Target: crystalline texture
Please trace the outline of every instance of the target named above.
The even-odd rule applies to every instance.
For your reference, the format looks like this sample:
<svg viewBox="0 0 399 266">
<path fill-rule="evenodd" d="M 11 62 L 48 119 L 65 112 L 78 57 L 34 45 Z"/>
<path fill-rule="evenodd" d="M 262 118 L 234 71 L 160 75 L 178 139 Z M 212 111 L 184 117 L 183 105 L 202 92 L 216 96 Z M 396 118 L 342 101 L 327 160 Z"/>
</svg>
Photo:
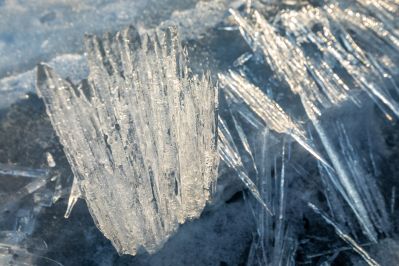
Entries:
<svg viewBox="0 0 399 266">
<path fill-rule="evenodd" d="M 136 254 L 142 246 L 149 252 L 155 252 L 176 231 L 179 224 L 199 216 L 210 197 L 214 188 L 218 158 L 216 148 L 217 139 L 215 113 L 217 102 L 217 94 L 207 74 L 201 77 L 192 74 L 187 67 L 186 52 L 182 49 L 176 28 L 170 28 L 140 37 L 136 30 L 131 27 L 113 36 L 107 34 L 101 39 L 94 36 L 87 36 L 85 41 L 90 71 L 89 79 L 76 86 L 60 78 L 47 66 L 39 64 L 37 88 L 45 103 L 49 115 L 71 165 L 83 196 L 99 229 L 109 238 L 120 253 Z"/>
<path fill-rule="evenodd" d="M 294 121 L 277 103 L 268 97 L 257 87 L 249 82 L 243 77 L 230 70 L 229 75 L 219 74 L 219 77 L 221 84 L 227 93 L 231 92 L 230 99 L 232 101 L 244 101 L 256 115 L 270 128 L 274 131 L 280 133 L 285 133 L 291 135 L 293 139 L 297 141 L 300 145 L 312 154 L 315 158 L 319 160 L 325 165 L 330 168 L 329 164 L 322 157 L 311 145 L 306 135 L 305 131 L 298 122 Z"/>
<path fill-rule="evenodd" d="M 380 227 L 379 222 L 374 222 L 373 213 L 377 213 L 377 208 L 373 201 L 374 195 L 364 187 L 367 177 L 358 174 L 362 171 L 354 172 L 352 162 L 357 160 L 346 160 L 351 147 L 345 144 L 340 150 L 333 143 L 333 136 L 322 123 L 321 117 L 325 110 L 338 105 L 346 100 L 352 99 L 348 89 L 338 76 L 332 75 L 333 71 L 327 64 L 321 64 L 318 69 L 312 61 L 307 58 L 302 50 L 289 39 L 279 35 L 274 27 L 267 22 L 257 11 L 254 12 L 253 23 L 232 10 L 230 11 L 239 25 L 242 34 L 251 47 L 255 52 L 260 51 L 269 65 L 279 78 L 286 81 L 293 93 L 299 95 L 306 114 L 313 125 L 334 168 L 336 175 L 336 188 L 345 199 L 356 216 L 366 236 L 374 243 L 377 239 L 377 232 L 376 228 Z M 358 158 L 357 153 L 353 151 L 352 158 Z"/>
<path fill-rule="evenodd" d="M 347 28 L 351 28 L 355 29 L 365 21 L 364 24 L 370 26 L 370 39 L 379 38 L 384 38 L 382 36 L 389 36 L 388 40 L 392 40 L 392 44 L 388 42 L 389 48 L 394 48 L 398 40 L 395 36 L 390 34 L 382 25 L 371 18 L 359 14 L 356 16 L 352 13 L 343 11 L 335 5 L 331 5 L 325 10 L 309 7 L 298 12 L 288 12 L 282 15 L 281 19 L 289 35 L 294 38 L 299 43 L 310 43 L 315 44 L 327 60 L 322 62 L 322 66 L 328 64 L 325 68 L 333 68 L 336 61 L 351 75 L 356 86 L 365 91 L 379 106 L 389 116 L 385 109 L 386 108 L 390 109 L 395 115 L 399 115 L 399 106 L 392 97 L 396 93 L 391 93 L 388 88 L 391 86 L 397 87 L 390 71 L 385 69 L 371 54 L 362 50 L 348 32 Z M 322 30 L 315 32 L 313 30 L 317 24 Z M 340 86 L 347 87 L 341 82 L 338 86 L 334 86 L 333 90 Z M 338 29 L 338 33 L 334 33 L 331 29 Z M 384 80 L 388 81 L 389 86 L 384 84 Z M 378 35 L 381 31 L 382 37 Z M 333 73 L 333 77 L 338 75 Z"/>
<path fill-rule="evenodd" d="M 355 240 L 346 233 L 333 221 L 331 219 L 312 203 L 308 203 L 308 205 L 313 211 L 321 216 L 329 225 L 333 226 L 336 232 L 340 237 L 343 240 L 352 247 L 354 251 L 355 251 L 365 260 L 368 265 L 372 266 L 376 266 L 381 265 L 378 263 L 372 258 L 370 256 L 359 244 L 355 242 Z"/>
<path fill-rule="evenodd" d="M 226 126 L 224 121 L 221 119 L 219 119 L 219 138 L 220 143 L 218 147 L 220 155 L 223 160 L 227 165 L 235 170 L 240 178 L 244 184 L 255 198 L 265 209 L 270 215 L 274 215 L 270 209 L 267 205 L 263 200 L 255 184 L 250 178 L 246 172 L 245 168 L 238 153 L 237 148 L 235 145 L 231 135 Z"/>
<path fill-rule="evenodd" d="M 256 230 L 253 234 L 253 240 L 248 254 L 247 265 L 289 265 L 293 260 L 296 243 L 290 239 L 291 230 L 286 218 L 286 162 L 285 141 L 279 143 L 277 138 L 273 135 L 272 131 L 290 134 L 295 139 L 294 130 L 297 135 L 302 130 L 299 124 L 295 123 L 277 104 L 262 93 L 260 89 L 250 83 L 242 77 L 231 71 L 228 75 L 219 75 L 220 80 L 226 92 L 237 94 L 237 98 L 230 94 L 230 101 L 237 101 L 241 99 L 247 103 L 258 117 L 244 116 L 235 110 L 236 106 L 231 109 L 232 126 L 228 128 L 227 124 L 220 117 L 219 124 L 219 148 L 222 158 L 228 166 L 234 169 L 256 200 L 256 202 L 250 200 L 246 201 L 256 223 Z M 248 138 L 244 131 L 244 124 L 240 120 L 248 121 L 258 133 Z M 244 167 L 242 160 L 246 160 L 253 169 L 249 179 L 248 167 Z M 261 119 L 267 126 L 251 122 Z M 234 139 L 230 131 L 237 131 L 238 138 Z M 243 150 L 237 149 L 237 145 L 242 144 Z M 281 155 L 281 166 L 276 165 Z M 245 152 L 249 157 L 242 157 Z M 301 135 L 305 139 L 306 135 Z M 241 115 L 242 120 L 237 114 Z M 280 173 L 277 175 L 271 173 Z"/>
</svg>

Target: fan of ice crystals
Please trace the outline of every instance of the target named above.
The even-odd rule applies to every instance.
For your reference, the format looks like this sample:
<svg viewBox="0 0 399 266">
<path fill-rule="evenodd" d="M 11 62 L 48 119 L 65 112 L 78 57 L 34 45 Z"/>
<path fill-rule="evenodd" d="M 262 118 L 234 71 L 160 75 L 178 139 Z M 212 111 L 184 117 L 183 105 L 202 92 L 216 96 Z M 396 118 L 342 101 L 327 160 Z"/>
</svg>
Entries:
<svg viewBox="0 0 399 266">
<path fill-rule="evenodd" d="M 176 28 L 170 28 L 141 36 L 131 27 L 114 35 L 107 34 L 101 39 L 94 36 L 87 36 L 85 42 L 90 69 L 89 79 L 77 85 L 62 79 L 44 64 L 38 66 L 37 91 L 44 101 L 49 115 L 71 165 L 79 188 L 99 229 L 109 238 L 120 253 L 135 254 L 143 247 L 151 253 L 159 249 L 177 229 L 179 224 L 199 216 L 213 193 L 218 162 L 216 124 L 217 90 L 212 86 L 208 74 L 201 77 L 192 74 L 187 66 L 186 52 L 181 46 Z"/>
<path fill-rule="evenodd" d="M 307 9 L 303 18 L 297 19 L 301 11 L 282 15 L 283 24 L 287 26 L 286 32 L 287 37 L 279 35 L 271 24 L 259 13 L 255 10 L 253 21 L 240 16 L 236 11 L 231 11 L 238 24 L 243 35 L 255 52 L 260 51 L 268 64 L 281 80 L 285 80 L 293 93 L 299 95 L 306 114 L 315 129 L 328 156 L 334 169 L 331 178 L 337 189 L 352 209 L 362 227 L 363 231 L 371 241 L 377 241 L 377 231 L 387 227 L 385 208 L 377 208 L 373 202 L 381 202 L 378 191 L 373 193 L 357 185 L 368 182 L 365 175 L 353 170 L 350 164 L 351 160 L 345 158 L 351 145 L 344 146 L 340 150 L 334 143 L 334 137 L 331 131 L 325 129 L 330 126 L 323 121 L 323 114 L 331 108 L 347 100 L 358 104 L 356 97 L 349 93 L 349 88 L 341 78 L 326 62 L 318 62 L 314 59 L 310 59 L 296 42 L 300 43 L 300 40 L 295 40 L 293 36 L 303 35 L 311 41 L 321 45 L 324 40 L 313 35 L 311 30 L 306 29 L 307 18 L 313 13 L 322 12 Z M 379 74 L 376 69 L 370 69 L 373 63 L 366 63 L 367 67 L 360 71 L 345 60 L 340 58 L 345 53 L 343 48 L 340 55 L 339 51 L 331 52 L 347 69 L 359 86 L 366 91 L 377 104 L 384 103 L 383 111 L 387 107 L 395 114 L 397 103 L 390 98 L 388 92 L 383 90 L 382 86 L 373 86 L 373 77 Z M 383 212 L 380 219 L 373 215 L 379 211 Z M 337 131 L 345 134 L 345 128 L 338 128 Z M 354 151 L 351 156 L 358 157 L 358 152 Z M 338 44 L 329 49 L 340 49 Z M 327 15 L 321 17 L 318 21 L 323 21 Z M 323 28 L 328 31 L 329 27 L 327 25 Z M 340 125 L 340 120 L 336 118 L 336 122 Z M 252 108 L 260 108 L 252 104 Z M 339 23 L 332 19 L 333 23 Z M 368 200 L 374 197 L 377 199 Z"/>
</svg>

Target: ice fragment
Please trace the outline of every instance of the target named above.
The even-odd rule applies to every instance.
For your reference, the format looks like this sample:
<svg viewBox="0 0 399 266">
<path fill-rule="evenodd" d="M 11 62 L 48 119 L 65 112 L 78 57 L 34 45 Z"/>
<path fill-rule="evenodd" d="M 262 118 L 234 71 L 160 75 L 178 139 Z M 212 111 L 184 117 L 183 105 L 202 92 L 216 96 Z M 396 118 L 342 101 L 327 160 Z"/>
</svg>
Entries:
<svg viewBox="0 0 399 266">
<path fill-rule="evenodd" d="M 375 214 L 380 208 L 375 205 L 373 200 L 380 196 L 374 197 L 368 186 L 363 185 L 368 178 L 361 174 L 361 168 L 356 165 L 350 165 L 357 161 L 348 157 L 351 152 L 355 159 L 358 155 L 356 151 L 351 151 L 351 147 L 348 142 L 338 149 L 333 142 L 333 134 L 326 129 L 326 124 L 322 124 L 321 117 L 325 110 L 341 105 L 345 101 L 352 100 L 352 95 L 348 93 L 348 89 L 339 77 L 334 75 L 328 64 L 322 64 L 317 69 L 314 63 L 306 57 L 300 47 L 290 41 L 290 39 L 280 35 L 274 27 L 270 24 L 255 10 L 252 18 L 244 18 L 238 12 L 230 10 L 240 28 L 241 33 L 254 52 L 260 52 L 268 64 L 277 75 L 288 84 L 292 92 L 299 95 L 306 114 L 313 125 L 333 166 L 339 181 L 337 188 L 351 207 L 361 225 L 364 232 L 372 242 L 377 240 L 377 228 L 381 228 L 383 222 L 376 218 Z M 277 121 L 277 124 L 286 125 L 283 121 Z M 385 214 L 385 207 L 380 210 Z"/>
<path fill-rule="evenodd" d="M 372 258 L 370 256 L 359 244 L 355 242 L 355 240 L 343 231 L 338 224 L 337 224 L 333 221 L 317 207 L 313 204 L 312 203 L 308 203 L 308 205 L 314 212 L 318 214 L 329 224 L 334 227 L 335 230 L 339 237 L 351 246 L 370 266 L 376 266 L 381 265 L 378 263 Z"/>
<path fill-rule="evenodd" d="M 165 30 L 140 36 L 133 26 L 112 36 L 106 33 L 102 39 L 95 36 L 87 36 L 85 40 L 90 72 L 89 79 L 76 85 L 62 79 L 44 64 L 38 66 L 37 90 L 43 99 L 52 123 L 60 139 L 84 198 L 99 229 L 109 238 L 120 253 L 136 254 L 142 247 L 151 253 L 157 251 L 177 229 L 179 224 L 198 217 L 209 200 L 214 189 L 218 159 L 216 148 L 217 133 L 216 124 L 217 93 L 208 75 L 198 76 L 191 73 L 187 65 L 186 53 L 181 44 L 176 28 L 170 27 Z M 66 216 L 77 196 L 73 195 Z"/>
</svg>

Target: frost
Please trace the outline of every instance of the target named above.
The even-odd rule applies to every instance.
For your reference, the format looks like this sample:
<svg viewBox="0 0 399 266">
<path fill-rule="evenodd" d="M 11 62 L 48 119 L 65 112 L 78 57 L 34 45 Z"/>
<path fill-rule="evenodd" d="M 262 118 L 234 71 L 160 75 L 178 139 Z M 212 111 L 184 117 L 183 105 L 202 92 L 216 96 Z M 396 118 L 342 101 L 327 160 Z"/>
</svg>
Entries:
<svg viewBox="0 0 399 266">
<path fill-rule="evenodd" d="M 177 30 L 172 28 L 141 36 L 131 27 L 113 36 L 107 34 L 101 39 L 94 36 L 87 36 L 85 42 L 88 55 L 90 73 L 88 81 L 82 81 L 78 86 L 63 80 L 46 65 L 38 65 L 37 88 L 46 105 L 47 111 L 63 146 L 82 193 L 100 230 L 109 238 L 120 253 L 136 254 L 142 246 L 149 252 L 156 252 L 176 230 L 179 224 L 198 217 L 213 193 L 218 162 L 216 147 L 216 120 L 217 94 L 207 74 L 201 77 L 192 74 L 187 66 L 186 52 L 181 46 Z M 73 192 L 71 205 L 78 193 Z"/>
<path fill-rule="evenodd" d="M 55 1 L 42 1 L 38 3 L 24 3 L 12 1 L 0 1 L 0 48 L 0 77 L 13 72 L 32 68 L 40 60 L 48 60 L 59 54 L 82 53 L 81 39 L 84 32 L 96 32 L 115 31 L 128 26 L 131 23 L 146 27 L 152 27 L 169 18 L 174 10 L 183 10 L 193 7 L 196 1 L 179 1 L 159 0 L 155 1 L 139 0 L 133 1 L 122 0 L 117 2 L 109 0 L 80 1 L 74 0 L 69 1 L 59 0 Z"/>
</svg>

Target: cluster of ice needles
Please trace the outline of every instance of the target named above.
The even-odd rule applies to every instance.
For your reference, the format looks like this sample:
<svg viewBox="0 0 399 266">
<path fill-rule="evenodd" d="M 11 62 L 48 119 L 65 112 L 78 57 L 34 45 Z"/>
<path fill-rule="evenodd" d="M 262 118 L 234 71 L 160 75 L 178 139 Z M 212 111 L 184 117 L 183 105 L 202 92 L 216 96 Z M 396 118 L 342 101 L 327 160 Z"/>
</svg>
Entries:
<svg viewBox="0 0 399 266">
<path fill-rule="evenodd" d="M 66 217 L 70 216 L 78 197 L 85 200 L 97 227 L 109 239 L 120 254 L 157 253 L 183 224 L 199 219 L 204 210 L 221 211 L 224 199 L 239 191 L 243 191 L 243 200 L 252 217 L 247 217 L 253 224 L 252 236 L 245 258 L 246 265 L 291 265 L 302 264 L 329 265 L 343 252 L 351 250 L 353 265 L 390 265 L 394 259 L 382 256 L 379 247 L 382 242 L 397 238 L 395 173 L 383 168 L 390 164 L 383 161 L 391 152 L 385 143 L 386 133 L 394 131 L 399 116 L 399 2 L 395 0 L 326 1 L 316 4 L 286 1 L 277 4 L 270 1 L 248 1 L 243 5 L 227 5 L 219 31 L 234 32 L 246 46 L 246 51 L 227 67 L 192 71 L 188 42 L 179 36 L 179 28 L 167 26 L 143 33 L 132 26 L 114 34 L 106 33 L 103 37 L 85 36 L 85 45 L 90 75 L 78 84 L 62 78 L 46 64 L 38 64 L 36 87 L 68 160 L 74 176 Z M 21 168 L 0 164 L 0 175 L 29 177 L 33 181 L 2 203 L 0 212 L 11 210 L 14 203 L 44 187 L 52 178 L 51 170 Z M 2 248 L 15 249 L 10 232 L 6 237 L 0 236 L 0 261 L 5 261 Z M 324 229 L 328 237 L 316 248 L 314 233 Z M 232 44 L 224 43 L 224 49 L 233 49 Z M 54 166 L 53 158 L 49 157 L 49 169 Z M 196 56 L 195 60 L 207 60 Z"/>
</svg>

